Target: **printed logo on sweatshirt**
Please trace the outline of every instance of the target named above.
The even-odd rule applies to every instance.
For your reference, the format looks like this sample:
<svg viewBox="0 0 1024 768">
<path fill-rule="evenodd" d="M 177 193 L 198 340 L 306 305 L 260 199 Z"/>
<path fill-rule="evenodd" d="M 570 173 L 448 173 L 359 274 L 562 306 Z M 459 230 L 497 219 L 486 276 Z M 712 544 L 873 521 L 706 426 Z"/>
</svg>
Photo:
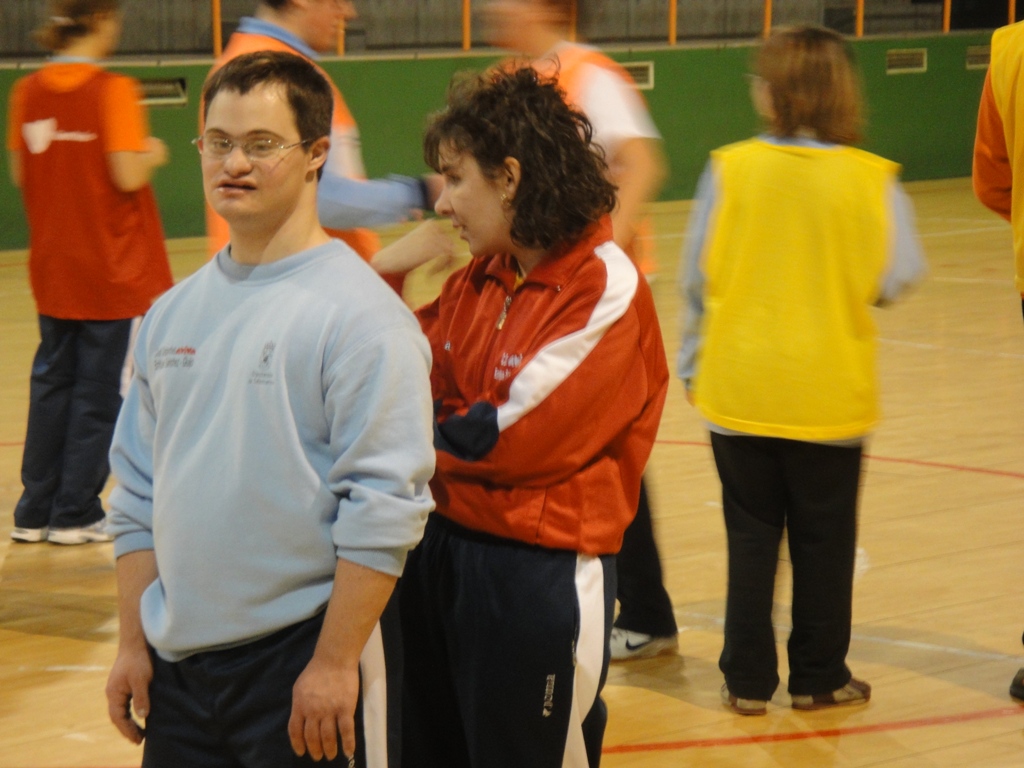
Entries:
<svg viewBox="0 0 1024 768">
<path fill-rule="evenodd" d="M 513 377 L 516 371 L 522 363 L 523 356 L 520 354 L 503 353 L 498 365 L 494 368 L 494 377 L 495 381 L 501 382 Z"/>
<path fill-rule="evenodd" d="M 271 366 L 275 349 L 275 343 L 269 340 L 263 347 L 259 357 L 258 366 L 251 373 L 249 379 L 249 384 L 264 385 L 269 385 L 274 383 L 275 379 Z"/>
<path fill-rule="evenodd" d="M 153 366 L 155 371 L 174 368 L 181 369 L 191 369 L 194 365 L 196 354 L 196 348 L 189 346 L 165 346 L 157 349 L 154 358 Z"/>
<path fill-rule="evenodd" d="M 31 154 L 40 154 L 46 151 L 54 141 L 89 142 L 97 139 L 98 135 L 91 132 L 59 131 L 56 118 L 50 118 L 22 124 L 22 132 L 27 148 Z"/>
</svg>

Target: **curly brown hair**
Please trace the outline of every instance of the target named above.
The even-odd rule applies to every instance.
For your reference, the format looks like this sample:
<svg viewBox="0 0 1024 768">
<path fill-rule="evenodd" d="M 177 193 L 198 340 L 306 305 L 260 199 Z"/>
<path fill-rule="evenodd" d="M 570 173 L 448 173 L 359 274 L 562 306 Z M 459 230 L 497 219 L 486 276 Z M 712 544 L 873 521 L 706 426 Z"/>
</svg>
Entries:
<svg viewBox="0 0 1024 768">
<path fill-rule="evenodd" d="M 608 179 L 603 150 L 592 142 L 593 127 L 582 113 L 568 106 L 555 81 L 541 76 L 531 66 L 510 70 L 499 68 L 482 74 L 458 74 L 448 89 L 447 108 L 431 116 L 424 139 L 424 156 L 428 165 L 439 172 L 442 149 L 471 154 L 487 178 L 497 178 L 507 157 L 515 158 L 520 163 L 521 177 L 512 202 L 511 241 L 522 247 L 547 249 L 577 240 L 586 228 L 616 207 L 615 187 Z"/>
</svg>

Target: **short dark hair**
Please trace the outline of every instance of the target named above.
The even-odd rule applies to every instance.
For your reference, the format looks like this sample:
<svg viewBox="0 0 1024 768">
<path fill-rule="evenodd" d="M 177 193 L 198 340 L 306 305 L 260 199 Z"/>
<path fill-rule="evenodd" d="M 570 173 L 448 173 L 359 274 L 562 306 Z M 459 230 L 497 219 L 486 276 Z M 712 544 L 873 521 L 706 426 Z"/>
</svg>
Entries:
<svg viewBox="0 0 1024 768">
<path fill-rule="evenodd" d="M 277 83 L 284 88 L 301 139 L 307 143 L 330 135 L 333 109 L 333 94 L 330 84 L 317 68 L 305 58 L 287 52 L 259 51 L 242 55 L 230 60 L 210 77 L 203 90 L 203 116 L 205 121 L 212 101 L 220 91 L 232 91 L 244 95 L 257 86 Z"/>
<path fill-rule="evenodd" d="M 501 68 L 485 73 L 457 75 L 449 87 L 447 108 L 431 117 L 424 140 L 424 156 L 428 166 L 440 171 L 440 152 L 445 147 L 471 154 L 486 177 L 495 179 L 509 156 L 520 163 L 521 176 L 512 205 L 514 211 L 511 232 L 513 242 L 523 247 L 548 249 L 557 244 L 575 241 L 589 225 L 615 208 L 615 187 L 608 179 L 603 150 L 592 142 L 593 129 L 584 114 L 566 104 L 564 93 L 553 80 L 542 76 L 530 66 L 512 70 Z"/>
<path fill-rule="evenodd" d="M 291 0 L 260 0 L 260 3 L 274 9 L 278 10 L 284 8 Z"/>
<path fill-rule="evenodd" d="M 770 130 L 774 134 L 786 137 L 792 136 L 801 128 L 812 129 L 820 140 L 846 145 L 853 144 L 860 140 L 863 122 L 861 88 L 852 50 L 841 35 L 829 29 L 814 24 L 776 28 L 756 53 L 755 73 L 768 84 L 774 116 Z"/>
</svg>

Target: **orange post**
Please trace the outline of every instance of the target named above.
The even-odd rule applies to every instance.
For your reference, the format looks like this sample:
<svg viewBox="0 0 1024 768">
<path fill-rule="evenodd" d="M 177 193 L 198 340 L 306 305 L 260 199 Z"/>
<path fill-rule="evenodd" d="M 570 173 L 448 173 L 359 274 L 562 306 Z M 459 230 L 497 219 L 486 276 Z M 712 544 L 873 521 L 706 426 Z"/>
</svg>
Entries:
<svg viewBox="0 0 1024 768">
<path fill-rule="evenodd" d="M 772 0 L 765 0 L 764 5 L 764 16 L 762 37 L 766 38 L 770 36 L 772 25 Z"/>
<path fill-rule="evenodd" d="M 863 36 L 864 32 L 864 24 L 865 0 L 857 0 L 856 5 L 856 11 L 855 34 L 858 38 Z"/>
<path fill-rule="evenodd" d="M 337 53 L 340 57 L 345 55 L 345 46 L 346 24 L 345 20 L 342 18 L 338 28 Z"/>
<path fill-rule="evenodd" d="M 676 45 L 677 39 L 678 0 L 670 0 L 669 5 L 669 32 L 668 41 L 670 45 Z"/>
<path fill-rule="evenodd" d="M 569 39 L 571 42 L 575 42 L 577 38 L 578 10 L 578 4 L 577 0 L 573 0 L 571 5 L 570 16 Z"/>
<path fill-rule="evenodd" d="M 943 33 L 947 33 L 950 31 L 951 23 L 951 10 L 952 0 L 943 0 L 943 14 L 942 29 Z"/>
<path fill-rule="evenodd" d="M 1016 16 L 1015 12 L 1016 0 L 1009 0 L 1008 5 L 1008 23 L 1011 24 L 1015 23 L 1016 19 L 1015 16 Z"/>
<path fill-rule="evenodd" d="M 471 47 L 471 0 L 463 0 L 462 5 L 462 49 L 467 52 Z"/>
<path fill-rule="evenodd" d="M 214 56 L 219 58 L 223 51 L 222 24 L 222 13 L 221 0 L 212 0 L 212 31 Z"/>
</svg>

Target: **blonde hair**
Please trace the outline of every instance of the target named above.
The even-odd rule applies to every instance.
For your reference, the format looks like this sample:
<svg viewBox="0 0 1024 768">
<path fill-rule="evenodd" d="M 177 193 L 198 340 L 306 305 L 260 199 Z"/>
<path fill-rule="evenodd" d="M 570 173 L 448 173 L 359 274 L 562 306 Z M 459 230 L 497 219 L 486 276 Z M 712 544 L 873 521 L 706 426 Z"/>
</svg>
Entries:
<svg viewBox="0 0 1024 768">
<path fill-rule="evenodd" d="M 768 86 L 773 113 L 769 130 L 778 136 L 791 137 L 803 129 L 811 129 L 819 140 L 842 144 L 853 144 L 861 139 L 863 125 L 861 88 L 851 49 L 837 32 L 815 25 L 777 28 L 763 44 L 756 55 L 755 72 Z"/>
<path fill-rule="evenodd" d="M 76 39 L 86 36 L 94 30 L 96 17 L 118 12 L 120 8 L 120 0 L 50 0 L 49 15 L 45 24 L 34 33 L 35 40 L 43 47 L 51 51 L 60 51 L 65 49 Z"/>
</svg>

